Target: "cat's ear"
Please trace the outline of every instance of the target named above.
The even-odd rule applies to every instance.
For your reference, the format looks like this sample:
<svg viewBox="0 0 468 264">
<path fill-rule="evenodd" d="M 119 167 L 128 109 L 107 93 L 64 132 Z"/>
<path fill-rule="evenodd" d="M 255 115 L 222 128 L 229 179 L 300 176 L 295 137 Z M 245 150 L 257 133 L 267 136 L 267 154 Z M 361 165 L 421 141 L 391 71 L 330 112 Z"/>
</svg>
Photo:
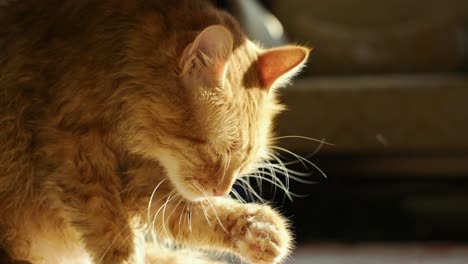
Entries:
<svg viewBox="0 0 468 264">
<path fill-rule="evenodd" d="M 291 77 L 298 73 L 304 65 L 309 55 L 310 49 L 298 46 L 286 46 L 284 47 L 274 48 L 265 51 L 259 56 L 257 65 L 260 79 L 264 88 L 269 90 L 275 87 L 283 85 L 289 81 Z"/>
<path fill-rule="evenodd" d="M 206 28 L 200 33 L 198 35 L 193 42 L 187 45 L 180 58 L 179 64 L 181 71 L 181 77 L 187 81 L 194 81 L 201 82 L 207 86 L 214 85 L 223 81 L 224 76 L 229 58 L 231 56 L 233 49 L 233 36 L 225 27 L 218 25 L 214 25 Z"/>
</svg>

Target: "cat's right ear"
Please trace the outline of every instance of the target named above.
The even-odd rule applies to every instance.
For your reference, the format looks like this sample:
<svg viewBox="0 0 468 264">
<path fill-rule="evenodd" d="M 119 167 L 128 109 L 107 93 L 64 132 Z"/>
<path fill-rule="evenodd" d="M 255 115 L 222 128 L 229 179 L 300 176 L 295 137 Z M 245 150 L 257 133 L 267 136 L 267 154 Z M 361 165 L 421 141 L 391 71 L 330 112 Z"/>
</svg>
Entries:
<svg viewBox="0 0 468 264">
<path fill-rule="evenodd" d="M 233 36 L 225 27 L 218 25 L 214 25 L 206 28 L 196 37 L 194 41 L 187 45 L 180 57 L 179 65 L 181 72 L 180 76 L 185 83 L 191 84 L 195 83 L 210 87 L 218 85 L 223 82 L 223 81 L 227 67 L 227 62 L 233 51 Z"/>
</svg>

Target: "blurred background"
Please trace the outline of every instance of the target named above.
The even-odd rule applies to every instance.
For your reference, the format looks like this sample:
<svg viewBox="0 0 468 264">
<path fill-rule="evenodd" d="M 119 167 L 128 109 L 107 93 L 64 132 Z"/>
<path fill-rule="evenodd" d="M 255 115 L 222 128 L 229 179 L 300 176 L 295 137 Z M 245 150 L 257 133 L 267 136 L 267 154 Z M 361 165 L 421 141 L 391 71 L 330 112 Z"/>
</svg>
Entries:
<svg viewBox="0 0 468 264">
<path fill-rule="evenodd" d="M 299 172 L 296 176 L 299 181 L 290 180 L 290 191 L 303 197 L 293 197 L 293 203 L 279 190 L 275 193 L 269 184 L 252 184 L 267 199 L 273 199 L 294 224 L 298 247 L 293 263 L 468 263 L 468 1 L 400 0 L 364 0 L 358 1 L 324 0 L 232 0 L 216 2 L 240 19 L 250 38 L 259 40 L 268 47 L 291 42 L 315 47 L 306 69 L 294 83 L 281 91 L 281 99 L 289 108 L 278 120 L 279 144 L 278 154 L 290 169 Z M 315 184 L 302 183 L 304 179 Z M 301 173 L 311 173 L 305 178 Z"/>
</svg>

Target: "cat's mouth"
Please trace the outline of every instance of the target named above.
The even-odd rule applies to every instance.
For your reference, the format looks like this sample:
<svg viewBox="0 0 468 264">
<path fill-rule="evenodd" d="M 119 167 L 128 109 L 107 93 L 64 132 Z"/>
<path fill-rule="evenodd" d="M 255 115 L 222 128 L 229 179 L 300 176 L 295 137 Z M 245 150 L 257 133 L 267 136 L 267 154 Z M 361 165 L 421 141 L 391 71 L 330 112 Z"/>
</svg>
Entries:
<svg viewBox="0 0 468 264">
<path fill-rule="evenodd" d="M 181 188 L 178 188 L 179 193 L 187 199 L 191 201 L 199 201 L 211 198 L 218 197 L 223 197 L 228 196 L 230 192 L 233 184 L 229 184 L 228 186 L 222 186 L 218 184 L 216 187 L 206 187 L 206 184 L 202 184 L 196 180 L 190 179 L 185 182 L 185 186 L 181 186 Z"/>
<path fill-rule="evenodd" d="M 222 197 L 227 196 L 230 192 L 236 178 L 237 173 L 229 173 L 229 175 L 222 175 L 222 177 L 217 177 L 199 178 L 192 176 L 194 173 L 194 169 L 182 168 L 181 161 L 169 155 L 161 155 L 159 158 L 161 164 L 165 169 L 167 175 L 175 189 L 181 196 L 190 201 L 199 201 L 215 197 Z"/>
<path fill-rule="evenodd" d="M 204 200 L 209 198 L 210 197 L 205 190 L 196 183 L 187 183 L 186 186 L 179 188 L 176 187 L 179 193 L 188 200 L 196 202 Z"/>
</svg>

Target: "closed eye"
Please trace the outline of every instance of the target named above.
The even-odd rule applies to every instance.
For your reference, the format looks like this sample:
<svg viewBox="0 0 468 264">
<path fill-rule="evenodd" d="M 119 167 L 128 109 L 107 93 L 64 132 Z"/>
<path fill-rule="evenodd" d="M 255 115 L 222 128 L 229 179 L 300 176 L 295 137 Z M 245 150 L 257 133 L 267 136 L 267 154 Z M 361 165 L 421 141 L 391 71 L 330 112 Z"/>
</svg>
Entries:
<svg viewBox="0 0 468 264">
<path fill-rule="evenodd" d="M 198 137 L 195 135 L 175 135 L 177 138 L 188 141 L 194 144 L 201 145 L 209 143 L 207 142 L 209 141 L 205 138 Z"/>
</svg>

